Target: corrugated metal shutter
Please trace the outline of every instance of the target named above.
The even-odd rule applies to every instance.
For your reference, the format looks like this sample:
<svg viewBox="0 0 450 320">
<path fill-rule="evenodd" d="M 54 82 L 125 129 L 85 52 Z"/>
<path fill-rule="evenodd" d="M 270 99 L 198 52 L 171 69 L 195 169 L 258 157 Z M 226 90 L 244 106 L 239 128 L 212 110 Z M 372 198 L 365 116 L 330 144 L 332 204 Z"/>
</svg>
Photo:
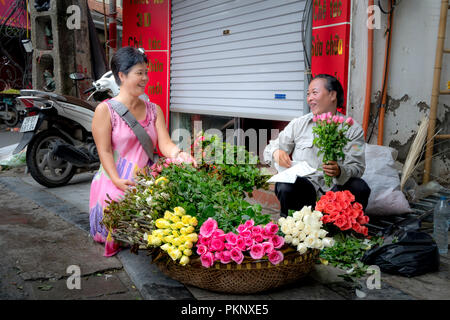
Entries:
<svg viewBox="0 0 450 320">
<path fill-rule="evenodd" d="M 304 65 L 301 41 L 301 20 L 306 0 L 240 0 L 207 0 L 172 0 L 171 91 L 170 95 L 171 111 L 236 117 L 281 120 L 290 120 L 303 114 Z"/>
</svg>

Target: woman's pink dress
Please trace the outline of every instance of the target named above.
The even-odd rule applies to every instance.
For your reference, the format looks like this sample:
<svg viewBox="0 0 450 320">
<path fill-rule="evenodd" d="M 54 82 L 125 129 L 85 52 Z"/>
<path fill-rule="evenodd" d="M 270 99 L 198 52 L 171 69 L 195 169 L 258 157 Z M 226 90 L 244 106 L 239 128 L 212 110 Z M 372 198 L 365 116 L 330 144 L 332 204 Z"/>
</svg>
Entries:
<svg viewBox="0 0 450 320">
<path fill-rule="evenodd" d="M 151 161 L 132 130 L 127 124 L 112 108 L 108 100 L 106 102 L 109 108 L 112 128 L 111 141 L 115 164 L 120 178 L 125 179 L 134 180 L 136 171 L 152 164 Z M 106 172 L 100 164 L 99 170 L 93 178 L 90 191 L 89 211 L 90 221 L 90 233 L 94 240 L 101 243 L 105 243 L 105 251 L 104 256 L 114 256 L 119 250 L 119 245 L 110 237 L 108 237 L 108 231 L 101 223 L 103 216 L 103 211 L 106 205 L 105 200 L 108 200 L 107 194 L 112 200 L 117 200 L 125 193 L 115 186 Z M 149 135 L 155 147 L 157 143 L 157 133 L 155 125 L 156 119 L 156 105 L 150 102 L 146 102 L 146 118 L 140 122 Z"/>
</svg>

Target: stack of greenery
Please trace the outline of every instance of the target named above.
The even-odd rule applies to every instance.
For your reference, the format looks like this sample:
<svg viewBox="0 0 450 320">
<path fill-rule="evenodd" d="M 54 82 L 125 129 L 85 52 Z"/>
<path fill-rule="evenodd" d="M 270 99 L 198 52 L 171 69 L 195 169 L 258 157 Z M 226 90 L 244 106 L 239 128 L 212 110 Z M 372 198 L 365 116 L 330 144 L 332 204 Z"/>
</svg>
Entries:
<svg viewBox="0 0 450 320">
<path fill-rule="evenodd" d="M 122 199 L 118 201 L 110 201 L 104 213 L 103 223 L 112 233 L 115 240 L 122 241 L 141 248 L 147 248 L 146 234 L 150 234 L 154 228 L 154 221 L 163 217 L 165 212 L 177 207 L 183 207 L 187 214 L 197 218 L 198 222 L 197 230 L 209 217 L 215 219 L 218 223 L 218 227 L 226 232 L 234 231 L 238 225 L 252 218 L 256 225 L 269 223 L 271 219 L 270 215 L 263 215 L 259 204 L 251 204 L 245 200 L 247 196 L 251 197 L 254 190 L 259 188 L 268 189 L 267 176 L 262 175 L 258 166 L 258 160 L 241 146 L 233 146 L 222 142 L 215 136 L 201 135 L 202 139 L 196 139 L 197 144 L 192 150 L 193 155 L 202 155 L 201 159 L 197 159 L 197 168 L 190 164 L 174 162 L 170 159 L 161 158 L 158 162 L 151 167 L 138 173 L 136 179 L 136 186 L 126 191 Z"/>
</svg>

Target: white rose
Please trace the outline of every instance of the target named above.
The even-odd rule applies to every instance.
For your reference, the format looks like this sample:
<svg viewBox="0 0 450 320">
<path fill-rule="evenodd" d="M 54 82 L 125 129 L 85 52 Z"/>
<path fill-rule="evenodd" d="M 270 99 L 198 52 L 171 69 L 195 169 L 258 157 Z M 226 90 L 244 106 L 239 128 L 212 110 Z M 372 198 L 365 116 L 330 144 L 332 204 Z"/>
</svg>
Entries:
<svg viewBox="0 0 450 320">
<path fill-rule="evenodd" d="M 297 246 L 300 242 L 298 238 L 293 238 L 292 243 L 293 246 Z"/>
<path fill-rule="evenodd" d="M 303 217 L 303 221 L 305 225 L 311 225 L 317 221 L 310 215 L 307 215 Z"/>
<path fill-rule="evenodd" d="M 305 226 L 304 222 L 300 220 L 296 222 L 295 225 L 299 230 L 303 230 Z"/>
<path fill-rule="evenodd" d="M 314 242 L 314 246 L 313 247 L 317 249 L 322 250 L 324 247 L 322 240 L 318 239 L 317 238 Z"/>
<path fill-rule="evenodd" d="M 318 237 L 320 238 L 324 238 L 328 233 L 326 230 L 322 229 L 318 231 Z"/>
<path fill-rule="evenodd" d="M 286 243 L 290 244 L 291 242 L 292 244 L 293 239 L 294 238 L 290 235 L 286 235 L 284 238 Z"/>
<path fill-rule="evenodd" d="M 326 247 L 330 247 L 334 246 L 335 242 L 335 240 L 333 238 L 327 237 L 323 239 L 322 242 L 325 248 Z"/>
<path fill-rule="evenodd" d="M 317 231 L 319 231 L 321 229 L 322 225 L 316 221 L 311 224 L 310 225 L 312 230 Z"/>
<path fill-rule="evenodd" d="M 304 215 L 308 215 L 311 214 L 311 206 L 304 206 L 301 210 L 300 212 Z"/>
<path fill-rule="evenodd" d="M 307 247 L 305 243 L 299 243 L 297 247 L 297 251 L 301 254 L 303 254 L 307 251 Z"/>
<path fill-rule="evenodd" d="M 313 230 L 310 225 L 305 225 L 304 230 L 303 228 L 303 232 L 307 235 L 309 235 Z"/>
<path fill-rule="evenodd" d="M 311 235 L 309 236 L 315 238 L 319 238 L 319 232 L 316 230 L 312 231 L 309 235 Z"/>
<path fill-rule="evenodd" d="M 323 215 L 320 211 L 313 211 L 312 216 L 316 218 L 316 219 L 320 219 Z"/>
<path fill-rule="evenodd" d="M 281 226 L 286 220 L 286 218 L 284 217 L 280 217 L 278 221 L 278 224 Z"/>
<path fill-rule="evenodd" d="M 150 206 L 152 202 L 152 197 L 150 194 L 146 199 L 147 204 Z"/>
<path fill-rule="evenodd" d="M 304 241 L 305 240 L 307 236 L 305 232 L 303 231 L 300 232 L 298 237 L 300 241 Z"/>
<path fill-rule="evenodd" d="M 304 244 L 305 243 L 307 247 L 312 248 L 313 248 L 314 244 L 316 239 L 312 237 L 309 236 L 304 240 Z"/>
<path fill-rule="evenodd" d="M 296 221 L 297 220 L 301 219 L 301 216 L 299 211 L 297 211 L 293 213 L 293 217 Z"/>
<path fill-rule="evenodd" d="M 287 223 L 285 223 L 281 225 L 281 230 L 285 235 L 289 235 L 290 233 L 290 229 Z"/>
<path fill-rule="evenodd" d="M 291 233 L 293 237 L 298 237 L 298 236 L 300 232 L 301 231 L 297 228 L 295 228 L 290 231 L 292 231 Z"/>
</svg>

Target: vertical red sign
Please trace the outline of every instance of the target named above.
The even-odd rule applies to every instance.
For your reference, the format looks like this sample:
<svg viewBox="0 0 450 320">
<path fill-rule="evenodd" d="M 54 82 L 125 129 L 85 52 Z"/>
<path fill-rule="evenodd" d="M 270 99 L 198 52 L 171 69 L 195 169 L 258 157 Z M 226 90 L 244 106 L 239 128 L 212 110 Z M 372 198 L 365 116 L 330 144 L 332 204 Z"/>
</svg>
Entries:
<svg viewBox="0 0 450 320">
<path fill-rule="evenodd" d="M 151 101 L 159 105 L 164 113 L 167 128 L 169 125 L 169 107 L 170 73 L 170 36 L 171 18 L 170 13 L 171 5 L 170 0 L 123 0 L 123 27 L 122 46 L 132 46 L 138 48 L 144 48 L 148 58 L 148 69 L 149 81 L 146 88 L 146 92 Z"/>
<path fill-rule="evenodd" d="M 338 108 L 339 112 L 346 114 L 346 105 L 348 82 L 349 39 L 350 35 L 350 14 L 351 0 L 314 0 L 312 13 L 313 17 L 312 32 L 312 52 L 311 71 L 313 76 L 324 73 L 335 76 L 342 84 L 344 91 L 344 104 L 343 108 Z"/>
</svg>

